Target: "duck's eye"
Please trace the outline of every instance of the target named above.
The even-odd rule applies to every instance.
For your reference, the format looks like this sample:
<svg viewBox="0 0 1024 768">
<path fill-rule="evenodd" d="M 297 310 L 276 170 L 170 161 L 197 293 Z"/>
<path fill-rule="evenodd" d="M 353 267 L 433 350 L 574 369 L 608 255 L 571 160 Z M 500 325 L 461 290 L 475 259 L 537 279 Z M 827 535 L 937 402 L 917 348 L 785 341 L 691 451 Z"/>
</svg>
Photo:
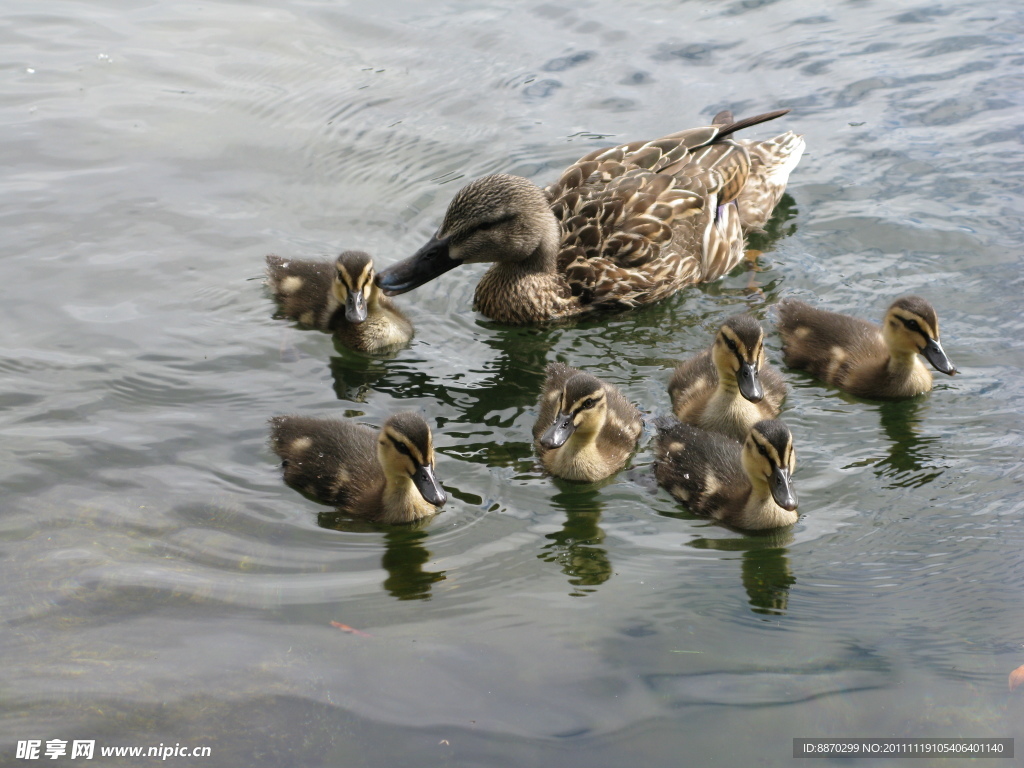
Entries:
<svg viewBox="0 0 1024 768">
<path fill-rule="evenodd" d="M 495 219 L 481 222 L 474 227 L 478 231 L 485 231 L 490 230 L 515 218 L 515 214 L 509 214 Z"/>
<path fill-rule="evenodd" d="M 395 448 L 399 453 L 405 456 L 411 457 L 411 453 L 408 447 L 403 443 L 396 441 L 392 441 Z"/>
<path fill-rule="evenodd" d="M 737 352 L 737 346 L 732 339 L 726 338 L 726 343 L 728 348 L 733 352 Z"/>
<path fill-rule="evenodd" d="M 595 403 L 594 398 L 587 398 L 583 403 L 583 408 L 586 409 L 593 407 Z"/>
<path fill-rule="evenodd" d="M 916 320 L 909 320 L 906 324 L 909 329 L 913 331 L 919 331 L 920 329 L 919 325 Z"/>
<path fill-rule="evenodd" d="M 758 445 L 758 449 L 759 453 L 767 459 L 768 458 L 768 454 L 766 450 L 763 445 Z"/>
</svg>

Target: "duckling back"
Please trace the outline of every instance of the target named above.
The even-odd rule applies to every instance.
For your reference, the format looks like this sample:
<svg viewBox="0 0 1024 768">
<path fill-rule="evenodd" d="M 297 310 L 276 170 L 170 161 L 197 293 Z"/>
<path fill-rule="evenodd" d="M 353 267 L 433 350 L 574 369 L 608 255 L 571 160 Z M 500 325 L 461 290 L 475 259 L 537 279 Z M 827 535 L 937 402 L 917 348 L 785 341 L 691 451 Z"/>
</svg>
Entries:
<svg viewBox="0 0 1024 768">
<path fill-rule="evenodd" d="M 742 468 L 739 443 L 726 437 L 681 422 L 663 421 L 658 424 L 659 429 L 655 449 L 656 456 L 655 475 L 658 482 L 696 514 L 712 517 L 724 510 L 741 508 L 752 486 Z"/>
<path fill-rule="evenodd" d="M 280 315 L 297 320 L 304 325 L 328 331 L 331 318 L 340 307 L 331 290 L 335 271 L 332 262 L 288 259 L 272 254 L 266 256 L 267 270 L 267 282 L 279 307 Z"/>
<path fill-rule="evenodd" d="M 322 503 L 335 505 L 347 512 L 359 514 L 371 511 L 370 498 L 382 494 L 385 478 L 377 459 L 377 436 L 371 429 L 353 422 L 297 416 L 278 416 L 271 419 L 270 446 L 283 462 L 284 480 L 291 487 Z"/>
<path fill-rule="evenodd" d="M 858 361 L 870 360 L 875 357 L 884 360 L 887 354 L 879 328 L 871 323 L 858 318 L 818 309 L 796 299 L 786 299 L 778 304 L 778 329 L 784 343 L 783 351 L 786 364 L 795 368 L 805 369 L 828 383 L 839 386 L 852 366 Z"/>
</svg>

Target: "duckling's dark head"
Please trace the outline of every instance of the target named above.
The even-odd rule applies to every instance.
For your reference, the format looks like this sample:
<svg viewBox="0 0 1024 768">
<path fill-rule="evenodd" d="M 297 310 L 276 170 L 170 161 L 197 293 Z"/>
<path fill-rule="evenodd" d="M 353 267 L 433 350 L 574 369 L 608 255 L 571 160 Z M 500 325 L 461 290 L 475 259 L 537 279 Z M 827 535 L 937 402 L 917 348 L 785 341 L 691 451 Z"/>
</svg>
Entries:
<svg viewBox="0 0 1024 768">
<path fill-rule="evenodd" d="M 366 320 L 368 315 L 368 303 L 375 288 L 373 263 L 370 255 L 360 251 L 345 251 L 339 255 L 335 263 L 335 273 L 332 289 L 336 298 L 345 305 L 345 319 L 351 323 L 360 323 Z"/>
<path fill-rule="evenodd" d="M 762 420 L 753 426 L 743 446 L 743 465 L 751 481 L 766 483 L 776 504 L 788 511 L 797 509 L 797 498 L 791 484 L 796 462 L 792 436 L 787 426 L 780 420 Z"/>
<path fill-rule="evenodd" d="M 434 453 L 430 428 L 421 415 L 411 412 L 403 412 L 391 416 L 383 426 L 378 439 L 378 458 L 386 474 L 409 477 L 425 500 L 435 506 L 444 506 L 447 496 L 434 473 Z"/>
<path fill-rule="evenodd" d="M 937 370 L 948 375 L 954 375 L 957 371 L 942 349 L 939 339 L 939 325 L 937 315 L 931 304 L 924 298 L 912 295 L 898 298 L 889 308 L 884 321 L 883 336 L 891 351 L 896 354 L 923 354 L 932 366 Z"/>
<path fill-rule="evenodd" d="M 577 430 L 585 435 L 595 434 L 603 426 L 607 410 L 607 394 L 604 384 L 596 377 L 588 373 L 578 372 L 569 377 L 564 383 L 560 397 L 558 411 L 554 421 L 543 434 L 539 441 L 543 448 L 550 449 L 561 447 Z"/>
<path fill-rule="evenodd" d="M 730 317 L 721 326 L 715 340 L 713 351 L 713 359 L 721 377 L 725 378 L 734 378 L 743 397 L 752 402 L 758 402 L 763 399 L 764 393 L 759 377 L 760 368 L 764 363 L 763 338 L 763 330 L 758 322 L 750 315 L 743 314 Z"/>
</svg>

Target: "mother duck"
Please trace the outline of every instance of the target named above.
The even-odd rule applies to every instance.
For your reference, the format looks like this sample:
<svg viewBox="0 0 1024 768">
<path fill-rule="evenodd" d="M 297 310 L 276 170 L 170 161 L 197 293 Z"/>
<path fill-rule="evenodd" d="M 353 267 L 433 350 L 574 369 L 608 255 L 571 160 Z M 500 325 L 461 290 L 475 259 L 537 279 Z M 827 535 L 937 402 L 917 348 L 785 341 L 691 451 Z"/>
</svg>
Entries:
<svg viewBox="0 0 1024 768">
<path fill-rule="evenodd" d="M 744 250 L 744 231 L 761 228 L 783 194 L 790 173 L 800 159 L 805 145 L 801 136 L 788 132 L 764 142 L 740 141 L 731 138 L 737 131 L 785 115 L 789 110 L 778 110 L 735 122 L 729 111 L 718 114 L 712 125 L 678 132 L 653 141 L 639 141 L 594 151 L 570 166 L 555 183 L 542 190 L 525 178 L 504 174 L 487 176 L 470 183 L 456 194 L 437 233 L 415 255 L 377 274 L 376 283 L 388 296 L 407 292 L 464 263 L 493 263 L 476 288 L 474 306 L 485 316 L 505 324 L 522 325 L 570 318 L 596 310 L 629 308 L 664 299 L 685 285 L 715 280 L 740 263 Z"/>
</svg>

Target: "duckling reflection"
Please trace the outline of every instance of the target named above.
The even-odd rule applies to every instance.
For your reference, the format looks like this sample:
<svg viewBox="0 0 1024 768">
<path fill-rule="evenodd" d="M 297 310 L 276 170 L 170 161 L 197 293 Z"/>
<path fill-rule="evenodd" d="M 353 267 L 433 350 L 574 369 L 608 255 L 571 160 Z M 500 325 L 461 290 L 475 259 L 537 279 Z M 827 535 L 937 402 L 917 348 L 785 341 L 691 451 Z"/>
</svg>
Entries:
<svg viewBox="0 0 1024 768">
<path fill-rule="evenodd" d="M 845 468 L 863 467 L 868 466 L 873 467 L 877 477 L 887 479 L 886 488 L 917 488 L 925 486 L 939 477 L 944 469 L 940 438 L 920 435 L 921 412 L 929 406 L 926 400 L 909 400 L 884 402 L 878 405 L 881 426 L 890 443 L 887 452 L 883 455 L 874 454 L 854 462 Z"/>
<path fill-rule="evenodd" d="M 319 513 L 317 521 L 322 528 L 347 532 L 383 532 L 384 551 L 381 560 L 381 565 L 388 575 L 383 582 L 384 589 L 391 595 L 400 600 L 428 600 L 432 595 L 432 585 L 446 579 L 446 570 L 430 571 L 424 567 L 433 557 L 425 545 L 429 533 L 427 529 L 430 523 L 427 518 L 399 527 L 390 527 L 385 530 L 381 526 L 334 511 Z"/>
<path fill-rule="evenodd" d="M 472 371 L 473 381 L 465 386 L 459 384 L 460 376 L 441 376 L 424 369 L 423 360 L 412 357 L 423 348 L 415 347 L 400 359 L 387 361 L 356 355 L 343 349 L 328 362 L 337 399 L 363 402 L 368 391 L 389 395 L 397 399 L 422 398 L 451 406 L 462 414 L 465 422 L 472 424 L 492 424 L 496 412 L 510 411 L 521 412 L 525 402 L 532 400 L 544 380 L 546 360 L 556 337 L 555 332 L 547 329 L 523 328 L 502 328 L 479 340 L 488 348 L 478 354 L 479 362 L 467 355 L 463 345 L 460 349 L 465 366 L 488 372 L 482 381 L 476 378 L 477 371 Z M 423 351 L 429 363 L 432 349 Z"/>
<path fill-rule="evenodd" d="M 891 444 L 887 455 L 876 464 L 876 475 L 894 479 L 887 487 L 921 487 L 933 481 L 942 474 L 943 467 L 939 466 L 941 459 L 940 438 L 920 435 L 921 412 L 928 404 L 918 401 L 896 401 L 881 404 L 879 411 L 882 427 Z"/>
<path fill-rule="evenodd" d="M 751 610 L 757 613 L 775 615 L 784 615 L 788 607 L 789 590 L 796 580 L 789 561 L 787 546 L 793 542 L 793 533 L 791 527 L 752 533 L 739 538 L 702 538 L 689 542 L 689 546 L 700 549 L 742 553 L 741 580 L 749 599 Z"/>
<path fill-rule="evenodd" d="M 610 579 L 613 573 L 611 562 L 606 549 L 601 546 L 606 536 L 600 524 L 604 504 L 599 488 L 611 480 L 593 487 L 580 488 L 561 481 L 555 481 L 566 489 L 552 498 L 553 504 L 565 511 L 565 519 L 561 530 L 545 535 L 551 542 L 543 546 L 538 558 L 545 562 L 558 563 L 569 582 L 575 589 L 570 596 L 582 596 L 594 592 L 596 587 Z"/>
</svg>

